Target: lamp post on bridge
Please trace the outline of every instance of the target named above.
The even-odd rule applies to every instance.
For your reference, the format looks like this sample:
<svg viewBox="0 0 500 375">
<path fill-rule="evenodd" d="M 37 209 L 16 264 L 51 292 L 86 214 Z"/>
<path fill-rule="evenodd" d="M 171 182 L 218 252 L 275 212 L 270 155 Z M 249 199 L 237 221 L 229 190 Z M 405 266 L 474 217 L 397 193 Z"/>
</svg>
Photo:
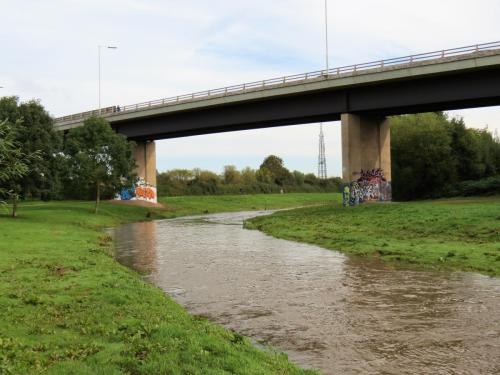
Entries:
<svg viewBox="0 0 500 375">
<path fill-rule="evenodd" d="M 328 75 L 329 67 L 329 49 L 328 30 L 328 7 L 327 0 L 324 1 L 325 9 L 325 33 L 326 57 L 326 75 Z"/>
<path fill-rule="evenodd" d="M 110 46 L 98 45 L 98 93 L 99 111 L 99 115 L 101 115 L 101 48 L 112 49 L 117 49 L 117 47 L 115 46 Z"/>
</svg>

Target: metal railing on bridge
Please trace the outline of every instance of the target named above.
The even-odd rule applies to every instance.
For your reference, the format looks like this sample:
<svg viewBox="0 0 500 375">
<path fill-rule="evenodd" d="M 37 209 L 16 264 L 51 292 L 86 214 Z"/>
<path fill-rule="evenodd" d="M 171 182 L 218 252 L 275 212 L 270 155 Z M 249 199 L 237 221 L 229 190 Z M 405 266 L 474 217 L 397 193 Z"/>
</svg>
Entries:
<svg viewBox="0 0 500 375">
<path fill-rule="evenodd" d="M 395 58 L 387 59 L 317 71 L 269 79 L 198 92 L 193 93 L 129 105 L 108 107 L 98 110 L 94 110 L 75 114 L 57 118 L 55 123 L 76 120 L 81 120 L 93 116 L 104 116 L 120 114 L 120 113 L 137 111 L 153 107 L 173 105 L 216 97 L 234 95 L 244 93 L 250 90 L 262 90 L 291 83 L 307 82 L 308 80 L 327 79 L 333 79 L 357 74 L 375 69 L 381 69 L 403 65 L 408 65 L 416 64 L 428 61 L 461 56 L 500 49 L 500 41 L 488 43 L 479 44 L 456 48 L 425 53 Z"/>
</svg>

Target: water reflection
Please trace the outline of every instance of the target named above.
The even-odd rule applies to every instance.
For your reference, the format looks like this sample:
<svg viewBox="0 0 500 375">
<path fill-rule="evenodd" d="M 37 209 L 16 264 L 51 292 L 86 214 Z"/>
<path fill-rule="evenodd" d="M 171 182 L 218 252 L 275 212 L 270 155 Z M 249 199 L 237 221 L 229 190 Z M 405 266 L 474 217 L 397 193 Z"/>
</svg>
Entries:
<svg viewBox="0 0 500 375">
<path fill-rule="evenodd" d="M 142 222 L 124 226 L 118 229 L 114 229 L 112 232 L 118 239 L 120 244 L 120 248 L 126 248 L 128 251 L 121 251 L 116 253 L 116 257 L 119 262 L 129 267 L 133 268 L 140 273 L 146 275 L 152 274 L 158 271 L 157 262 L 157 224 L 150 222 Z"/>
<path fill-rule="evenodd" d="M 273 345 L 287 352 L 291 358 L 305 366 L 319 368 L 326 374 L 378 374 L 427 373 L 431 374 L 500 373 L 500 280 L 473 274 L 425 272 L 393 269 L 379 262 L 347 258 L 341 254 L 313 246 L 275 239 L 258 232 L 242 229 L 242 221 L 257 213 L 233 213 L 128 225 L 115 230 L 118 242 L 117 257 L 121 262 L 146 274 L 147 279 L 161 287 L 192 313 L 203 315 L 256 339 Z"/>
</svg>

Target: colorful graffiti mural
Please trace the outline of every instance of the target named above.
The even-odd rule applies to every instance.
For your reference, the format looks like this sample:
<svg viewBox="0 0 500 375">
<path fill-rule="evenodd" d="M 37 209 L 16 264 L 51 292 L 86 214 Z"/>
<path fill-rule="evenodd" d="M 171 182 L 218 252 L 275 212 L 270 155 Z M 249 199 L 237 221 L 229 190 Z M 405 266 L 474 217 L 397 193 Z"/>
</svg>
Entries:
<svg viewBox="0 0 500 375">
<path fill-rule="evenodd" d="M 121 192 L 117 195 L 116 199 L 118 200 L 129 201 L 140 200 L 149 202 L 153 203 L 157 203 L 157 191 L 155 187 L 146 183 L 143 179 L 139 179 L 132 187 L 123 188 Z"/>
<path fill-rule="evenodd" d="M 381 201 L 392 201 L 392 190 L 391 183 L 385 179 L 384 174 L 382 169 L 373 169 L 369 171 L 360 171 L 360 178 L 356 181 L 354 181 L 344 187 L 343 196 L 343 206 L 355 206 L 366 202 Z"/>
</svg>

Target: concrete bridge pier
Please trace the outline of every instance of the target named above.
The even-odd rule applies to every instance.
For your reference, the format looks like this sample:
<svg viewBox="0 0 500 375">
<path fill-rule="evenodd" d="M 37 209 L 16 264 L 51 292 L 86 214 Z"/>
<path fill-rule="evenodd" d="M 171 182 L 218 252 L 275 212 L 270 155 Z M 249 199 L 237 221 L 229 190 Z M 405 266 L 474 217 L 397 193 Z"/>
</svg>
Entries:
<svg viewBox="0 0 500 375">
<path fill-rule="evenodd" d="M 156 145 L 154 141 L 147 141 L 145 142 L 136 142 L 136 146 L 134 152 L 134 156 L 136 163 L 136 173 L 140 180 L 135 192 L 137 200 L 138 199 L 150 201 L 156 203 L 157 201 L 157 195 L 156 188 L 157 184 L 156 173 Z"/>
<path fill-rule="evenodd" d="M 344 204 L 354 205 L 369 201 L 388 201 L 392 200 L 391 177 L 391 160 L 390 123 L 389 118 L 346 113 L 341 115 L 342 139 L 343 181 L 349 187 L 349 191 L 345 190 Z M 349 192 L 349 202 L 346 202 L 347 194 Z"/>
</svg>

